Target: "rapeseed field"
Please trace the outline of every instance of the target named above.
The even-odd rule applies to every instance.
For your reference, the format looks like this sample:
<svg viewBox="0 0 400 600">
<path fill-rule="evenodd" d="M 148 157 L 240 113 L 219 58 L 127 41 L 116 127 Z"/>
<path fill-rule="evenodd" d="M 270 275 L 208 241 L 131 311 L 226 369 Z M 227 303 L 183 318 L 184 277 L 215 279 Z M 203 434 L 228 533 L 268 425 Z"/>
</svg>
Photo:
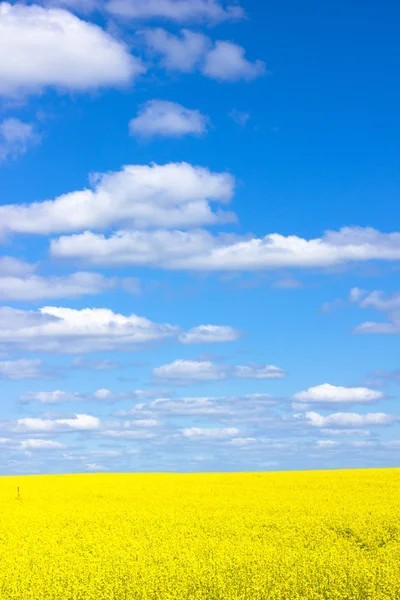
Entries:
<svg viewBox="0 0 400 600">
<path fill-rule="evenodd" d="M 367 600 L 400 599 L 400 469 L 320 472 L 174 475 L 170 474 L 107 474 L 0 478 L 0 600 L 233 600 Z"/>
</svg>

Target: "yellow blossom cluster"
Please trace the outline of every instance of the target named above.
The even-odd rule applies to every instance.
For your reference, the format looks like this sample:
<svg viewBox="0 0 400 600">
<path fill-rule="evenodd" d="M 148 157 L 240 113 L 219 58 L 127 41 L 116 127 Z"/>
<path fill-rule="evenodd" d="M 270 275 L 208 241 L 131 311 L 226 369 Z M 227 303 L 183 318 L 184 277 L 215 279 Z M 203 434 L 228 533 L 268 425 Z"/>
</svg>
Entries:
<svg viewBox="0 0 400 600">
<path fill-rule="evenodd" d="M 347 471 L 227 474 L 105 474 L 58 476 L 0 477 L 0 600 L 387 600 L 400 600 L 400 469 Z"/>
</svg>

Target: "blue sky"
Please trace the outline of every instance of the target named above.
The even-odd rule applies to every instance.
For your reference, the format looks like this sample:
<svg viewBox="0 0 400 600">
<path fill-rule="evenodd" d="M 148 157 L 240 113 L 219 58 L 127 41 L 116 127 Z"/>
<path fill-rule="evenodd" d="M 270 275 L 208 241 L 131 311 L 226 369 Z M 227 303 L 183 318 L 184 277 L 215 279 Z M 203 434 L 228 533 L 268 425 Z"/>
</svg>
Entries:
<svg viewBox="0 0 400 600">
<path fill-rule="evenodd" d="M 0 373 L 2 404 L 0 427 L 0 474 L 118 471 L 248 471 L 399 466 L 400 414 L 398 409 L 400 309 L 399 152 L 399 6 L 364 2 L 361 11 L 347 3 L 225 2 L 217 0 L 47 0 L 42 3 L 0 3 L 0 53 L 9 58 L 0 65 Z"/>
</svg>

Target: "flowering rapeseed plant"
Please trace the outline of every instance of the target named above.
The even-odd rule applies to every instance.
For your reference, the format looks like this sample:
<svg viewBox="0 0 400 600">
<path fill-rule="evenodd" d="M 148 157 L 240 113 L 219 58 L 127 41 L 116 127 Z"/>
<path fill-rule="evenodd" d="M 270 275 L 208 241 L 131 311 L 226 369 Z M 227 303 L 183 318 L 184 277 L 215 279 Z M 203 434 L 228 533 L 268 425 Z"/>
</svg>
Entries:
<svg viewBox="0 0 400 600">
<path fill-rule="evenodd" d="M 350 471 L 264 474 L 136 475 L 86 475 L 0 478 L 0 600 L 240 600 L 400 600 L 400 470 Z"/>
</svg>

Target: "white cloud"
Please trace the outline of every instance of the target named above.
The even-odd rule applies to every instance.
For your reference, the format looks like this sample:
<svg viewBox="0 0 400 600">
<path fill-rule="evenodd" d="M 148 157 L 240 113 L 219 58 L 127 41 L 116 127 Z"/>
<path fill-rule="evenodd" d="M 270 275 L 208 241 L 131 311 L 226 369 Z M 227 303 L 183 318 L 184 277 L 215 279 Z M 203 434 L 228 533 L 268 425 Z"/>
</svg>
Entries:
<svg viewBox="0 0 400 600">
<path fill-rule="evenodd" d="M 281 369 L 272 365 L 261 365 L 239 366 L 233 367 L 225 365 L 218 365 L 214 364 L 210 361 L 200 361 L 176 360 L 175 362 L 153 369 L 153 377 L 157 380 L 172 382 L 176 384 L 187 384 L 199 382 L 222 380 L 230 377 L 252 379 L 279 379 L 285 377 L 285 372 Z"/>
<path fill-rule="evenodd" d="M 180 262 L 184 256 L 189 257 L 194 257 L 202 255 L 211 251 L 214 243 L 212 236 L 207 231 L 192 231 L 188 232 L 180 231 L 157 230 L 153 231 L 120 231 L 108 237 L 90 232 L 86 232 L 80 235 L 65 236 L 51 241 L 51 252 L 53 256 L 63 258 L 79 258 L 94 264 L 128 264 L 172 268 L 176 261 Z"/>
<path fill-rule="evenodd" d="M 181 430 L 182 435 L 187 438 L 194 439 L 216 439 L 231 438 L 240 434 L 240 430 L 236 428 L 200 428 L 194 427 L 192 428 L 186 428 Z"/>
<path fill-rule="evenodd" d="M 65 194 L 53 200 L 23 205 L 16 204 L 0 206 L 0 228 L 6 231 L 23 233 L 40 234 L 81 231 L 87 228 L 100 229 L 110 227 L 122 222 L 128 227 L 171 227 L 182 226 L 186 227 L 223 222 L 233 218 L 230 213 L 213 213 L 209 201 L 229 202 L 233 192 L 234 180 L 228 173 L 212 173 L 207 169 L 190 165 L 186 163 L 172 163 L 162 166 L 154 164 L 149 166 L 133 165 L 124 166 L 122 171 L 95 175 L 91 177 L 92 188 Z"/>
<path fill-rule="evenodd" d="M 377 442 L 369 441 L 353 441 L 355 442 L 350 442 L 350 445 L 354 447 L 366 448 L 370 447 L 374 447 L 378 445 L 378 443 Z"/>
<path fill-rule="evenodd" d="M 78 272 L 69 275 L 61 276 L 41 276 L 33 274 L 22 276 L 4 276 L 0 275 L 0 300 L 21 300 L 25 301 L 62 298 L 99 294 L 105 290 L 114 286 L 118 283 L 117 279 L 108 279 L 101 274 L 85 272 Z"/>
<path fill-rule="evenodd" d="M 174 35 L 160 28 L 144 30 L 143 36 L 148 47 L 152 52 L 162 57 L 161 62 L 162 66 L 170 70 L 187 73 L 191 72 L 197 68 L 200 62 L 212 45 L 211 40 L 203 34 L 184 29 L 180 32 L 180 37 Z"/>
<path fill-rule="evenodd" d="M 33 125 L 29 123 L 25 123 L 16 118 L 9 118 L 0 122 L 0 161 L 9 158 L 15 159 L 24 154 L 25 154 L 29 147 L 40 141 L 40 136 L 37 134 Z"/>
<path fill-rule="evenodd" d="M 249 366 L 239 366 L 235 367 L 234 372 L 234 376 L 238 378 L 251 379 L 281 379 L 285 377 L 286 373 L 280 368 L 273 365 L 263 365 L 253 364 Z"/>
<path fill-rule="evenodd" d="M 210 38 L 203 34 L 184 29 L 177 35 L 172 34 L 161 28 L 145 30 L 142 34 L 149 50 L 155 54 L 161 56 L 161 66 L 167 69 L 187 73 L 197 70 L 207 77 L 226 83 L 242 80 L 250 81 L 265 74 L 265 63 L 260 60 L 253 62 L 248 61 L 245 57 L 245 48 L 228 41 L 217 40 L 214 44 Z"/>
<path fill-rule="evenodd" d="M 45 307 L 35 311 L 26 311 L 4 307 L 0 309 L 0 344 L 12 348 L 23 349 L 31 351 L 40 351 L 64 353 L 81 353 L 96 352 L 108 350 L 128 350 L 142 343 L 158 341 L 178 335 L 179 329 L 167 324 L 156 324 L 145 318 L 134 315 L 126 316 L 114 313 L 107 309 L 85 309 L 79 310 L 57 307 Z"/>
<path fill-rule="evenodd" d="M 9 276 L 13 276 L 20 277 L 31 274 L 35 270 L 36 266 L 26 262 L 10 256 L 2 256 L 0 259 L 0 277 Z"/>
<path fill-rule="evenodd" d="M 389 448 L 393 448 L 398 449 L 396 448 L 400 447 L 400 440 L 392 440 L 388 442 L 386 442 L 385 441 L 384 446 Z"/>
<path fill-rule="evenodd" d="M 317 427 L 329 427 L 329 426 L 357 428 L 358 427 L 371 426 L 388 425 L 392 424 L 400 419 L 400 417 L 383 413 L 370 413 L 366 414 L 348 413 L 335 413 L 325 417 L 315 412 L 307 412 L 305 416 L 310 425 Z M 296 415 L 299 419 L 299 417 L 303 418 L 303 415 Z"/>
<path fill-rule="evenodd" d="M 380 322 L 368 321 L 361 324 L 354 328 L 354 333 L 361 334 L 383 334 L 387 335 L 400 334 L 400 319 L 396 319 L 396 321 L 390 322 Z"/>
<path fill-rule="evenodd" d="M 95 472 L 99 472 L 106 471 L 107 469 L 105 466 L 97 464 L 98 463 L 88 463 L 86 466 L 89 471 Z"/>
<path fill-rule="evenodd" d="M 325 404 L 346 404 L 367 403 L 376 401 L 384 397 L 384 393 L 363 387 L 348 387 L 336 386 L 328 384 L 323 384 L 318 386 L 312 387 L 304 391 L 294 394 L 293 398 L 300 402 Z"/>
<path fill-rule="evenodd" d="M 223 366 L 215 365 L 209 361 L 199 361 L 177 360 L 170 364 L 166 364 L 157 368 L 153 369 L 153 374 L 154 378 L 161 381 L 172 382 L 176 384 L 185 384 L 199 382 L 222 380 L 226 378 L 226 374 Z"/>
<path fill-rule="evenodd" d="M 231 42 L 223 41 L 220 40 L 215 43 L 215 47 L 206 55 L 202 71 L 204 75 L 222 82 L 231 82 L 243 79 L 249 81 L 261 76 L 265 73 L 265 63 L 259 60 L 253 63 L 249 61 L 245 58 L 245 50 L 240 46 Z"/>
<path fill-rule="evenodd" d="M 370 435 L 370 431 L 363 429 L 345 429 L 347 430 L 339 429 L 323 429 L 321 432 L 322 435 L 337 436 L 348 436 L 346 437 L 355 436 L 367 437 Z"/>
<path fill-rule="evenodd" d="M 131 135 L 136 135 L 149 138 L 154 136 L 167 137 L 183 137 L 190 134 L 197 135 L 202 135 L 207 131 L 208 118 L 199 111 L 186 108 L 180 104 L 168 101 L 158 100 L 151 100 L 142 106 L 139 111 L 138 116 L 130 121 L 129 128 Z"/>
<path fill-rule="evenodd" d="M 224 412 L 224 410 L 217 406 L 213 398 L 202 397 L 204 398 L 181 398 L 176 400 L 168 398 L 158 398 L 150 403 L 148 408 L 155 413 L 160 413 L 168 415 L 191 416 L 197 416 L 201 415 L 205 416 L 210 415 L 220 414 Z M 135 413 L 135 408 L 131 411 Z"/>
<path fill-rule="evenodd" d="M 241 332 L 229 326 L 202 325 L 191 329 L 186 333 L 184 333 L 179 336 L 179 341 L 185 344 L 214 343 L 237 341 L 242 336 Z"/>
<path fill-rule="evenodd" d="M 253 445 L 253 444 L 258 442 L 256 438 L 249 437 L 247 438 L 235 438 L 226 443 L 229 445 L 231 445 L 239 447 L 247 447 Z"/>
<path fill-rule="evenodd" d="M 218 0 L 111 0 L 106 4 L 106 9 L 115 16 L 128 19 L 168 19 L 179 23 L 190 22 L 205 22 L 213 24 L 223 21 L 241 18 L 245 15 L 242 8 L 236 4 L 229 5 L 225 8 Z"/>
<path fill-rule="evenodd" d="M 0 95 L 13 96 L 21 94 L 42 92 L 45 88 L 54 87 L 64 90 L 75 90 L 80 91 L 107 86 L 114 86 L 128 83 L 134 76 L 143 72 L 144 68 L 140 60 L 132 56 L 124 43 L 115 39 L 95 24 L 81 20 L 65 10 L 40 7 L 36 5 L 11 4 L 4 2 L 0 4 L 0 55 L 8 59 L 0 61 Z"/>
<path fill-rule="evenodd" d="M 339 442 L 330 440 L 319 440 L 321 441 L 317 441 L 317 446 L 321 448 L 333 448 L 339 446 L 340 444 Z"/>
<path fill-rule="evenodd" d="M 292 410 L 295 411 L 304 411 L 312 409 L 310 408 L 312 407 L 308 404 L 299 402 L 293 402 L 291 405 Z"/>
<path fill-rule="evenodd" d="M 75 401 L 80 399 L 79 395 L 69 392 L 58 390 L 47 392 L 27 392 L 23 393 L 20 397 L 20 401 L 26 403 L 24 402 L 36 401 L 43 404 L 59 404 L 59 403 Z"/>
<path fill-rule="evenodd" d="M 337 232 L 328 231 L 322 238 L 307 240 L 294 236 L 285 237 L 279 234 L 271 234 L 259 239 L 242 240 L 230 245 L 216 243 L 213 249 L 206 254 L 185 258 L 175 262 L 175 268 L 180 266 L 193 269 L 206 270 L 252 270 L 283 267 L 325 267 L 354 261 L 381 260 L 400 260 L 400 233 L 385 234 L 370 228 L 344 228 Z"/>
<path fill-rule="evenodd" d="M 124 425 L 126 427 L 140 427 L 147 428 L 158 427 L 162 425 L 162 422 L 156 419 L 136 419 L 138 420 L 129 421 L 125 422 Z"/>
<path fill-rule="evenodd" d="M 44 367 L 41 359 L 30 360 L 20 359 L 21 360 L 5 361 L 0 362 L 0 379 L 18 380 L 33 379 L 49 379 L 53 377 L 52 372 Z"/>
<path fill-rule="evenodd" d="M 20 447 L 23 450 L 60 450 L 65 448 L 65 445 L 61 444 L 61 443 L 49 440 L 31 439 L 27 439 L 29 440 L 22 441 Z"/>
<path fill-rule="evenodd" d="M 361 288 L 352 288 L 349 295 L 349 302 L 353 303 L 357 303 L 358 302 L 363 298 L 366 293 L 365 291 L 360 289 Z"/>
<path fill-rule="evenodd" d="M 69 431 L 73 430 L 80 431 L 84 431 L 97 430 L 100 426 L 100 420 L 96 417 L 84 414 L 76 414 L 74 418 L 68 419 L 53 419 L 31 418 L 22 418 L 17 421 L 18 430 L 21 431 L 39 432 L 60 431 Z"/>
<path fill-rule="evenodd" d="M 103 400 L 107 400 L 111 398 L 113 395 L 111 391 L 107 389 L 103 388 L 102 388 L 98 390 L 93 394 L 94 398 Z"/>
<path fill-rule="evenodd" d="M 366 292 L 357 288 L 353 288 L 350 293 L 350 302 L 357 302 L 361 308 L 371 308 L 378 311 L 389 312 L 400 310 L 400 292 L 394 293 L 389 297 L 388 297 L 381 291 Z"/>
<path fill-rule="evenodd" d="M 169 417 L 190 417 L 221 418 L 244 422 L 259 421 L 260 416 L 265 416 L 265 412 L 269 407 L 277 404 L 277 400 L 267 394 L 249 394 L 245 395 L 214 397 L 185 397 L 181 398 L 159 397 L 148 403 L 136 404 L 131 409 L 116 411 L 115 415 L 121 417 L 133 417 L 160 418 L 165 419 Z"/>
<path fill-rule="evenodd" d="M 137 440 L 148 440 L 154 438 L 155 434 L 151 432 L 140 430 L 105 430 L 100 432 L 101 437 L 116 439 Z"/>
<path fill-rule="evenodd" d="M 400 334 L 400 292 L 394 293 L 390 296 L 386 296 L 382 291 L 367 292 L 354 287 L 350 292 L 349 301 L 357 304 L 364 309 L 371 309 L 386 313 L 389 321 L 383 322 L 365 322 L 361 324 L 354 329 L 355 333 L 395 334 Z"/>
<path fill-rule="evenodd" d="M 386 234 L 370 228 L 342 228 L 338 232 L 327 231 L 323 237 L 308 240 L 294 236 L 283 236 L 279 234 L 269 234 L 262 238 L 245 238 L 233 235 L 213 235 L 204 230 L 186 231 L 153 231 L 149 232 L 119 231 L 108 237 L 87 232 L 81 235 L 63 237 L 52 242 L 51 249 L 54 256 L 83 259 L 95 264 L 136 264 L 154 266 L 167 269 L 209 271 L 251 271 L 292 267 L 297 268 L 322 268 L 354 262 L 363 262 L 375 260 L 400 261 L 400 232 Z"/>
<path fill-rule="evenodd" d="M 121 400 L 129 399 L 140 400 L 154 397 L 155 391 L 147 391 L 137 390 L 130 392 L 113 392 L 107 389 L 102 388 L 92 393 L 80 393 L 60 390 L 32 392 L 24 392 L 19 399 L 20 403 L 37 402 L 52 405 L 65 403 L 78 402 L 98 401 L 111 403 Z"/>
<path fill-rule="evenodd" d="M 9 256 L 0 257 L 0 300 L 21 300 L 25 301 L 55 298 L 81 296 L 89 294 L 98 294 L 109 288 L 120 287 L 128 293 L 136 294 L 140 293 L 140 281 L 135 278 L 121 278 L 115 277 L 108 279 L 99 273 L 79 272 L 62 276 L 42 276 L 35 274 L 38 265 L 24 262 Z"/>
</svg>

